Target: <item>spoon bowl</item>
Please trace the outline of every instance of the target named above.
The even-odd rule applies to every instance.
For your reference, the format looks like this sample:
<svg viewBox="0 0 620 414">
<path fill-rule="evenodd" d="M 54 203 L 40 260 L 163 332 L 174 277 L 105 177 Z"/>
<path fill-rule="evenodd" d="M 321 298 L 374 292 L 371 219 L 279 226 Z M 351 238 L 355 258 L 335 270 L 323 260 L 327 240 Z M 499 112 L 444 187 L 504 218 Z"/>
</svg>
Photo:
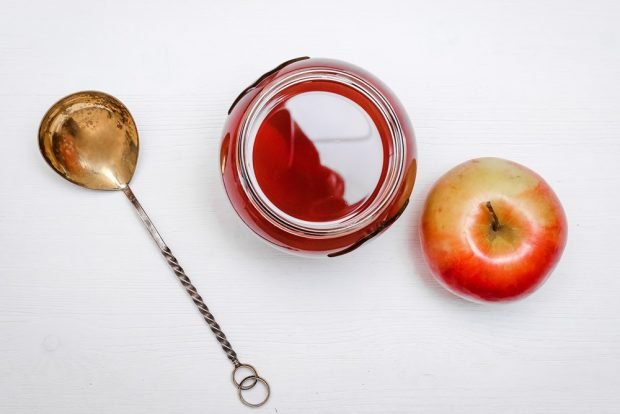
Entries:
<svg viewBox="0 0 620 414">
<path fill-rule="evenodd" d="M 76 184 L 90 189 L 103 190 L 122 190 L 127 187 L 134 173 L 138 159 L 139 141 L 137 128 L 129 111 L 119 100 L 105 93 L 93 91 L 85 91 L 73 94 L 61 99 L 48 110 L 41 123 L 39 131 L 39 147 L 46 162 L 62 177 Z"/>
</svg>

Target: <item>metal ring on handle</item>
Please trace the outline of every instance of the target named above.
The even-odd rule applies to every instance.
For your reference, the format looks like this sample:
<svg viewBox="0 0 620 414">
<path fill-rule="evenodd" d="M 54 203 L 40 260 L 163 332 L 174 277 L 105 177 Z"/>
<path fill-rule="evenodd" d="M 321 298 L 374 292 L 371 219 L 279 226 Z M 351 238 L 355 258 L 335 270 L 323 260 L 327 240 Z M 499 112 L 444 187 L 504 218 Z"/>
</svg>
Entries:
<svg viewBox="0 0 620 414">
<path fill-rule="evenodd" d="M 270 396 L 270 387 L 267 381 L 260 377 L 255 375 L 250 375 L 242 380 L 239 384 L 238 393 L 240 401 L 246 406 L 256 408 L 261 406 L 265 404 L 268 400 Z M 254 387 L 257 383 L 261 383 L 265 386 L 266 390 L 266 394 L 264 399 L 257 403 L 251 403 L 243 397 L 243 392 Z M 254 381 L 252 386 L 244 385 L 244 383 L 250 381 Z"/>
<path fill-rule="evenodd" d="M 258 376 L 257 370 L 251 365 L 247 364 L 238 364 L 234 369 L 232 373 L 232 380 L 234 384 L 238 389 L 247 390 L 252 388 L 256 385 L 257 381 L 256 379 L 252 384 L 246 385 L 241 385 L 245 380 L 250 377 L 257 378 Z M 242 368 L 245 368 L 251 371 L 253 373 L 241 381 L 237 383 L 236 376 L 237 371 Z"/>
</svg>

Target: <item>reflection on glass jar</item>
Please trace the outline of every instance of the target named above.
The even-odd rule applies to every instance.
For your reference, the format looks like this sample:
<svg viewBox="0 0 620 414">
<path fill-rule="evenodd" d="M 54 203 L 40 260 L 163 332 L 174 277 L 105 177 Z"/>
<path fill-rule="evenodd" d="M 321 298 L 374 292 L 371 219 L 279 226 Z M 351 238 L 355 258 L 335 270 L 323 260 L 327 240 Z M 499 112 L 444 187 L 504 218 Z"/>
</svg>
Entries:
<svg viewBox="0 0 620 414">
<path fill-rule="evenodd" d="M 405 208 L 415 180 L 416 164 L 413 131 L 404 110 L 394 95 L 379 81 L 368 73 L 349 64 L 333 60 L 300 58 L 285 63 L 263 76 L 241 94 L 233 104 L 225 127 L 221 150 L 221 166 L 226 190 L 234 208 L 245 223 L 262 238 L 275 245 L 294 252 L 334 256 L 351 251 L 392 224 Z"/>
</svg>

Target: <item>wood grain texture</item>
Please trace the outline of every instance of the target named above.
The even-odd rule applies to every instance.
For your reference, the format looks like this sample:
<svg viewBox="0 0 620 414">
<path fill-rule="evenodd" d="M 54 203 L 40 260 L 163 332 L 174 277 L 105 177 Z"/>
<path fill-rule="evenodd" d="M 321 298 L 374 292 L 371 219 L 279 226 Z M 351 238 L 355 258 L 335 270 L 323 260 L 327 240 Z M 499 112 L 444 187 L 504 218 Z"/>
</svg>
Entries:
<svg viewBox="0 0 620 414">
<path fill-rule="evenodd" d="M 620 7 L 617 1 L 324 1 L 111 1 L 107 2 L 1 0 L 0 21 L 0 414 L 246 413 L 229 381 L 230 365 L 196 310 L 161 258 L 122 194 L 88 192 L 60 180 L 42 161 L 35 142 L 40 117 L 57 98 L 80 89 L 104 90 L 120 98 L 132 111 L 141 133 L 141 152 L 133 189 L 205 298 L 243 360 L 254 363 L 273 386 L 272 401 L 256 412 L 289 413 L 618 413 L 620 409 L 620 265 L 617 257 L 620 234 L 616 227 L 620 182 Z M 382 78 L 400 96 L 416 127 L 420 167 L 411 207 L 389 231 L 355 253 L 331 260 L 310 260 L 286 255 L 260 242 L 241 224 L 228 204 L 218 173 L 219 136 L 229 104 L 246 85 L 279 62 L 300 55 L 333 57 L 356 63 Z M 563 259 L 547 284 L 529 299 L 507 306 L 477 306 L 452 297 L 433 282 L 421 258 L 416 231 L 421 205 L 432 182 L 450 167 L 469 158 L 491 155 L 513 159 L 539 172 L 551 184 L 564 204 L 569 222 L 569 240 Z"/>
</svg>

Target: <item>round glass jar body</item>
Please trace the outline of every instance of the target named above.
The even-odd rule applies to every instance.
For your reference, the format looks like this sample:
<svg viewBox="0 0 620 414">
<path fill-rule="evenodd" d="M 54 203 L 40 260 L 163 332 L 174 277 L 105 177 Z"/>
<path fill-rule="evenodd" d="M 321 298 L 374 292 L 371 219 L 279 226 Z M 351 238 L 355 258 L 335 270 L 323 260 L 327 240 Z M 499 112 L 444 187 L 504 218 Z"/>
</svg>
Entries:
<svg viewBox="0 0 620 414">
<path fill-rule="evenodd" d="M 400 215 L 407 205 L 416 176 L 416 157 L 413 131 L 405 110 L 392 92 L 381 82 L 366 71 L 345 62 L 323 59 L 298 58 L 284 63 L 262 76 L 240 94 L 231 107 L 224 129 L 220 155 L 221 168 L 225 189 L 234 208 L 243 221 L 258 235 L 272 244 L 292 252 L 318 255 L 337 256 L 351 251 L 389 227 Z"/>
</svg>

